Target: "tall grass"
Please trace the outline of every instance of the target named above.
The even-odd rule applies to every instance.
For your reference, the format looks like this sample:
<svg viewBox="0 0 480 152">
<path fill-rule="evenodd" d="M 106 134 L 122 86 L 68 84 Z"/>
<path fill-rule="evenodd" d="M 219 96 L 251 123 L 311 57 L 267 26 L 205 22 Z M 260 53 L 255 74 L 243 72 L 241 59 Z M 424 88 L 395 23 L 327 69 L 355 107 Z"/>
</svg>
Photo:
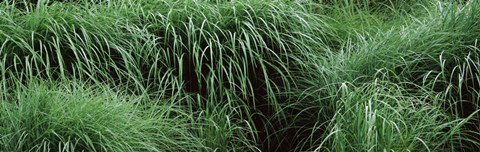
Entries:
<svg viewBox="0 0 480 152">
<path fill-rule="evenodd" d="M 310 134 L 309 138 L 302 139 L 304 147 L 298 148 L 321 151 L 341 151 L 364 150 L 382 151 L 389 150 L 452 151 L 475 151 L 478 147 L 478 110 L 478 94 L 477 90 L 478 86 L 476 63 L 475 59 L 478 52 L 478 46 L 476 42 L 478 38 L 477 23 L 478 19 L 478 2 L 471 2 L 464 4 L 439 2 L 435 3 L 433 9 L 427 9 L 429 15 L 418 18 L 412 18 L 413 22 L 381 32 L 356 34 L 356 38 L 349 39 L 340 47 L 341 51 L 311 56 L 317 58 L 317 63 L 311 63 L 312 70 L 307 75 L 313 78 L 303 77 L 302 83 L 305 89 L 299 90 L 302 97 L 295 99 L 303 103 L 293 107 L 297 109 L 304 109 L 296 117 L 312 116 L 317 121 L 309 125 L 291 126 L 299 129 L 298 134 Z M 390 117 L 405 108 L 413 111 L 408 113 L 421 115 L 402 114 L 398 116 Z M 324 111 L 306 110 L 310 107 L 316 107 Z M 360 89 L 357 96 L 351 89 Z M 389 126 L 394 126 L 392 130 L 385 132 Z M 316 144 L 317 148 L 309 149 L 308 147 Z M 401 123 L 408 124 L 407 127 L 401 127 Z M 378 80 L 389 82 L 378 84 Z M 398 104 L 406 101 L 406 105 Z M 395 84 L 392 89 L 390 82 Z M 371 85 L 381 87 L 376 89 Z M 389 101 L 396 101 L 392 105 Z M 397 122 L 389 118 L 396 118 Z M 394 139 L 395 143 L 388 141 Z M 296 119 L 302 122 L 306 120 Z"/>
<path fill-rule="evenodd" d="M 126 87 L 129 92 L 139 95 L 158 96 L 162 95 L 169 96 L 184 96 L 185 100 L 178 101 L 180 105 L 187 107 L 189 113 L 199 118 L 191 123 L 200 125 L 193 129 L 200 137 L 205 138 L 205 144 L 214 150 L 227 150 L 231 146 L 237 147 L 248 146 L 251 139 L 261 143 L 267 139 L 266 122 L 273 113 L 281 112 L 278 99 L 282 89 L 294 86 L 294 82 L 290 77 L 290 72 L 297 68 L 291 58 L 300 59 L 305 58 L 302 52 L 321 50 L 322 46 L 319 42 L 325 33 L 321 30 L 323 24 L 318 16 L 301 12 L 303 6 L 296 3 L 277 5 L 271 2 L 246 1 L 218 3 L 187 1 L 183 2 L 163 1 L 146 1 L 151 3 L 128 1 L 119 1 L 104 4 L 82 3 L 57 3 L 39 4 L 23 13 L 12 13 L 13 17 L 6 20 L 17 26 L 2 26 L 3 38 L 2 56 L 6 56 L 6 61 L 3 66 L 6 79 L 16 78 L 23 82 L 35 77 L 40 77 L 50 80 L 60 80 L 77 79 L 90 82 Z M 12 10 L 16 10 L 15 5 L 5 2 L 5 6 Z M 238 124 L 238 128 L 232 127 L 232 121 Z"/>
<path fill-rule="evenodd" d="M 349 1 L 256 1 L 252 0 L 222 1 L 121 0 L 101 1 L 80 0 L 67 2 L 50 0 L 33 2 L 4 1 L 0 3 L 0 62 L 2 109 L 0 113 L 0 143 L 6 151 L 213 151 L 391 151 L 432 151 L 473 150 L 479 147 L 477 106 L 479 82 L 478 78 L 478 45 L 480 4 L 474 0 L 466 3 L 428 0 L 416 1 Z"/>
<path fill-rule="evenodd" d="M 157 101 L 155 107 L 147 107 L 141 103 L 144 98 L 140 96 L 131 96 L 115 92 L 104 86 L 92 86 L 82 83 L 67 82 L 69 83 L 51 83 L 43 81 L 32 81 L 27 85 L 18 84 L 12 87 L 12 92 L 2 92 L 1 110 L 0 115 L 2 137 L 0 141 L 0 150 L 5 151 L 186 151 L 195 149 L 200 150 L 205 149 L 201 143 L 201 139 L 196 138 L 189 130 L 187 121 L 190 116 L 176 107 L 173 101 Z"/>
</svg>

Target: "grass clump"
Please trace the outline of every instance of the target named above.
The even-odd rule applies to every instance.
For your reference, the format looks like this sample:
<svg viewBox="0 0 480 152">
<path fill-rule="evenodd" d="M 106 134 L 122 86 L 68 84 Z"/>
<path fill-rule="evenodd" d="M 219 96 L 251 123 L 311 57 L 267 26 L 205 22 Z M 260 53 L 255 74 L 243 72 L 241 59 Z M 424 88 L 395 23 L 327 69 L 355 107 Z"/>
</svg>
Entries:
<svg viewBox="0 0 480 152">
<path fill-rule="evenodd" d="M 276 121 L 284 118 L 271 118 L 274 113 L 282 113 L 280 105 L 286 102 L 282 97 L 282 92 L 291 87 L 296 87 L 292 74 L 299 71 L 301 67 L 296 62 L 303 59 L 308 60 L 305 52 L 321 51 L 326 47 L 318 42 L 323 41 L 328 34 L 320 15 L 304 13 L 307 9 L 297 3 L 276 4 L 270 1 L 237 1 L 217 3 L 194 2 L 188 1 L 171 3 L 163 1 L 157 1 L 156 5 L 146 4 L 145 11 L 148 15 L 143 17 L 148 26 L 147 31 L 160 38 L 159 45 L 165 54 L 159 60 L 170 68 L 175 69 L 173 73 L 179 77 L 179 81 L 183 82 L 184 90 L 190 94 L 198 95 L 202 98 L 196 103 L 187 103 L 196 107 L 193 111 L 199 111 L 211 109 L 215 106 L 227 104 L 236 107 L 248 108 L 234 115 L 254 123 L 259 133 L 259 146 L 268 150 L 269 145 L 283 145 L 278 143 L 263 143 L 274 141 L 267 138 L 283 138 L 267 135 L 271 132 L 268 120 Z M 165 7 L 166 6 L 170 9 L 159 9 Z M 229 107 L 229 111 L 234 109 Z"/>
<path fill-rule="evenodd" d="M 415 95 L 398 85 L 379 80 L 372 83 L 368 83 L 361 86 L 350 86 L 350 84 L 342 84 L 341 88 L 338 92 L 340 96 L 336 103 L 336 112 L 328 127 L 329 132 L 321 138 L 315 140 L 323 140 L 319 146 L 315 151 L 349 151 L 353 150 L 366 151 L 399 151 L 408 150 L 431 151 L 447 151 L 456 146 L 450 141 L 454 141 L 461 137 L 462 131 L 461 126 L 468 120 L 456 119 L 445 113 L 441 105 L 434 105 L 443 103 L 435 93 L 427 92 L 422 92 Z"/>
<path fill-rule="evenodd" d="M 50 83 L 43 81 L 32 82 L 25 86 L 19 84 L 11 93 L 2 92 L 1 110 L 0 114 L 1 128 L 0 150 L 5 151 L 166 151 L 182 151 L 196 149 L 200 149 L 204 147 L 194 147 L 200 145 L 188 131 L 185 125 L 185 118 L 178 109 L 173 109 L 169 103 L 158 103 L 163 105 L 156 108 L 148 108 L 138 104 L 142 99 L 141 97 L 129 96 L 114 92 L 104 87 L 95 87 L 80 83 Z"/>
</svg>

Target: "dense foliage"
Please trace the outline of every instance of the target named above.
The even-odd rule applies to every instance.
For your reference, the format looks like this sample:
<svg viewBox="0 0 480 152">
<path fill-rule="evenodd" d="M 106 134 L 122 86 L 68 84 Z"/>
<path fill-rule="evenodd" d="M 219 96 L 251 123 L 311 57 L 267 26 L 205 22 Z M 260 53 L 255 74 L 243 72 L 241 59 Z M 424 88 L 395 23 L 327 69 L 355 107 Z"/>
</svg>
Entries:
<svg viewBox="0 0 480 152">
<path fill-rule="evenodd" d="M 480 50 L 478 43 L 480 36 L 480 1 L 414 0 L 168 0 L 34 0 L 28 1 L 7 0 L 0 3 L 0 151 L 475 151 L 480 150 L 480 117 L 478 113 L 480 96 Z"/>
</svg>

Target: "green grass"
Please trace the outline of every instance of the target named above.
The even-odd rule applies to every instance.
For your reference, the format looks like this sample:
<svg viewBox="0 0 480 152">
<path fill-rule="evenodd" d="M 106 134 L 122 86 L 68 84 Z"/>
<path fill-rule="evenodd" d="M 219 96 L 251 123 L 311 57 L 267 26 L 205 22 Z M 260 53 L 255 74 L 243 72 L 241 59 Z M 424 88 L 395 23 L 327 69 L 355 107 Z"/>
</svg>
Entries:
<svg viewBox="0 0 480 152">
<path fill-rule="evenodd" d="M 268 0 L 264 1 L 248 0 L 225 1 L 217 0 L 183 1 L 162 0 L 60 1 L 53 0 L 21 1 L 0 1 L 0 151 L 280 151 L 475 151 L 480 149 L 480 132 L 478 106 L 480 84 L 479 73 L 480 3 L 476 1 L 404 0 L 383 1 L 379 0 L 330 0 L 326 1 L 306 0 Z"/>
<path fill-rule="evenodd" d="M 83 83 L 67 82 L 53 83 L 33 80 L 26 85 L 16 84 L 10 92 L 2 92 L 6 95 L 2 98 L 1 119 L 1 124 L 2 137 L 0 141 L 2 151 L 166 151 L 185 151 L 194 149 L 201 150 L 206 148 L 196 136 L 190 132 L 186 121 L 190 116 L 175 106 L 168 98 L 148 104 L 142 104 L 144 97 L 121 94 L 103 86 L 90 86 Z"/>
</svg>

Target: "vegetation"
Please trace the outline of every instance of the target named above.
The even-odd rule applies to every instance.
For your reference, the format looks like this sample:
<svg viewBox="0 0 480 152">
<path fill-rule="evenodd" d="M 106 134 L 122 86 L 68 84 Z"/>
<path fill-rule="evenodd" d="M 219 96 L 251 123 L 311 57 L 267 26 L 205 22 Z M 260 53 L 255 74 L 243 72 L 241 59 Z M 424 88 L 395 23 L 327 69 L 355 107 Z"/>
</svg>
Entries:
<svg viewBox="0 0 480 152">
<path fill-rule="evenodd" d="M 264 0 L 190 0 L 186 1 L 166 0 L 116 0 L 102 1 L 80 0 L 43 0 L 27 1 L 7 0 L 0 3 L 0 151 L 414 151 L 480 151 L 480 117 L 478 113 L 480 96 L 480 48 L 477 43 L 480 38 L 480 1 L 421 0 Z"/>
</svg>

